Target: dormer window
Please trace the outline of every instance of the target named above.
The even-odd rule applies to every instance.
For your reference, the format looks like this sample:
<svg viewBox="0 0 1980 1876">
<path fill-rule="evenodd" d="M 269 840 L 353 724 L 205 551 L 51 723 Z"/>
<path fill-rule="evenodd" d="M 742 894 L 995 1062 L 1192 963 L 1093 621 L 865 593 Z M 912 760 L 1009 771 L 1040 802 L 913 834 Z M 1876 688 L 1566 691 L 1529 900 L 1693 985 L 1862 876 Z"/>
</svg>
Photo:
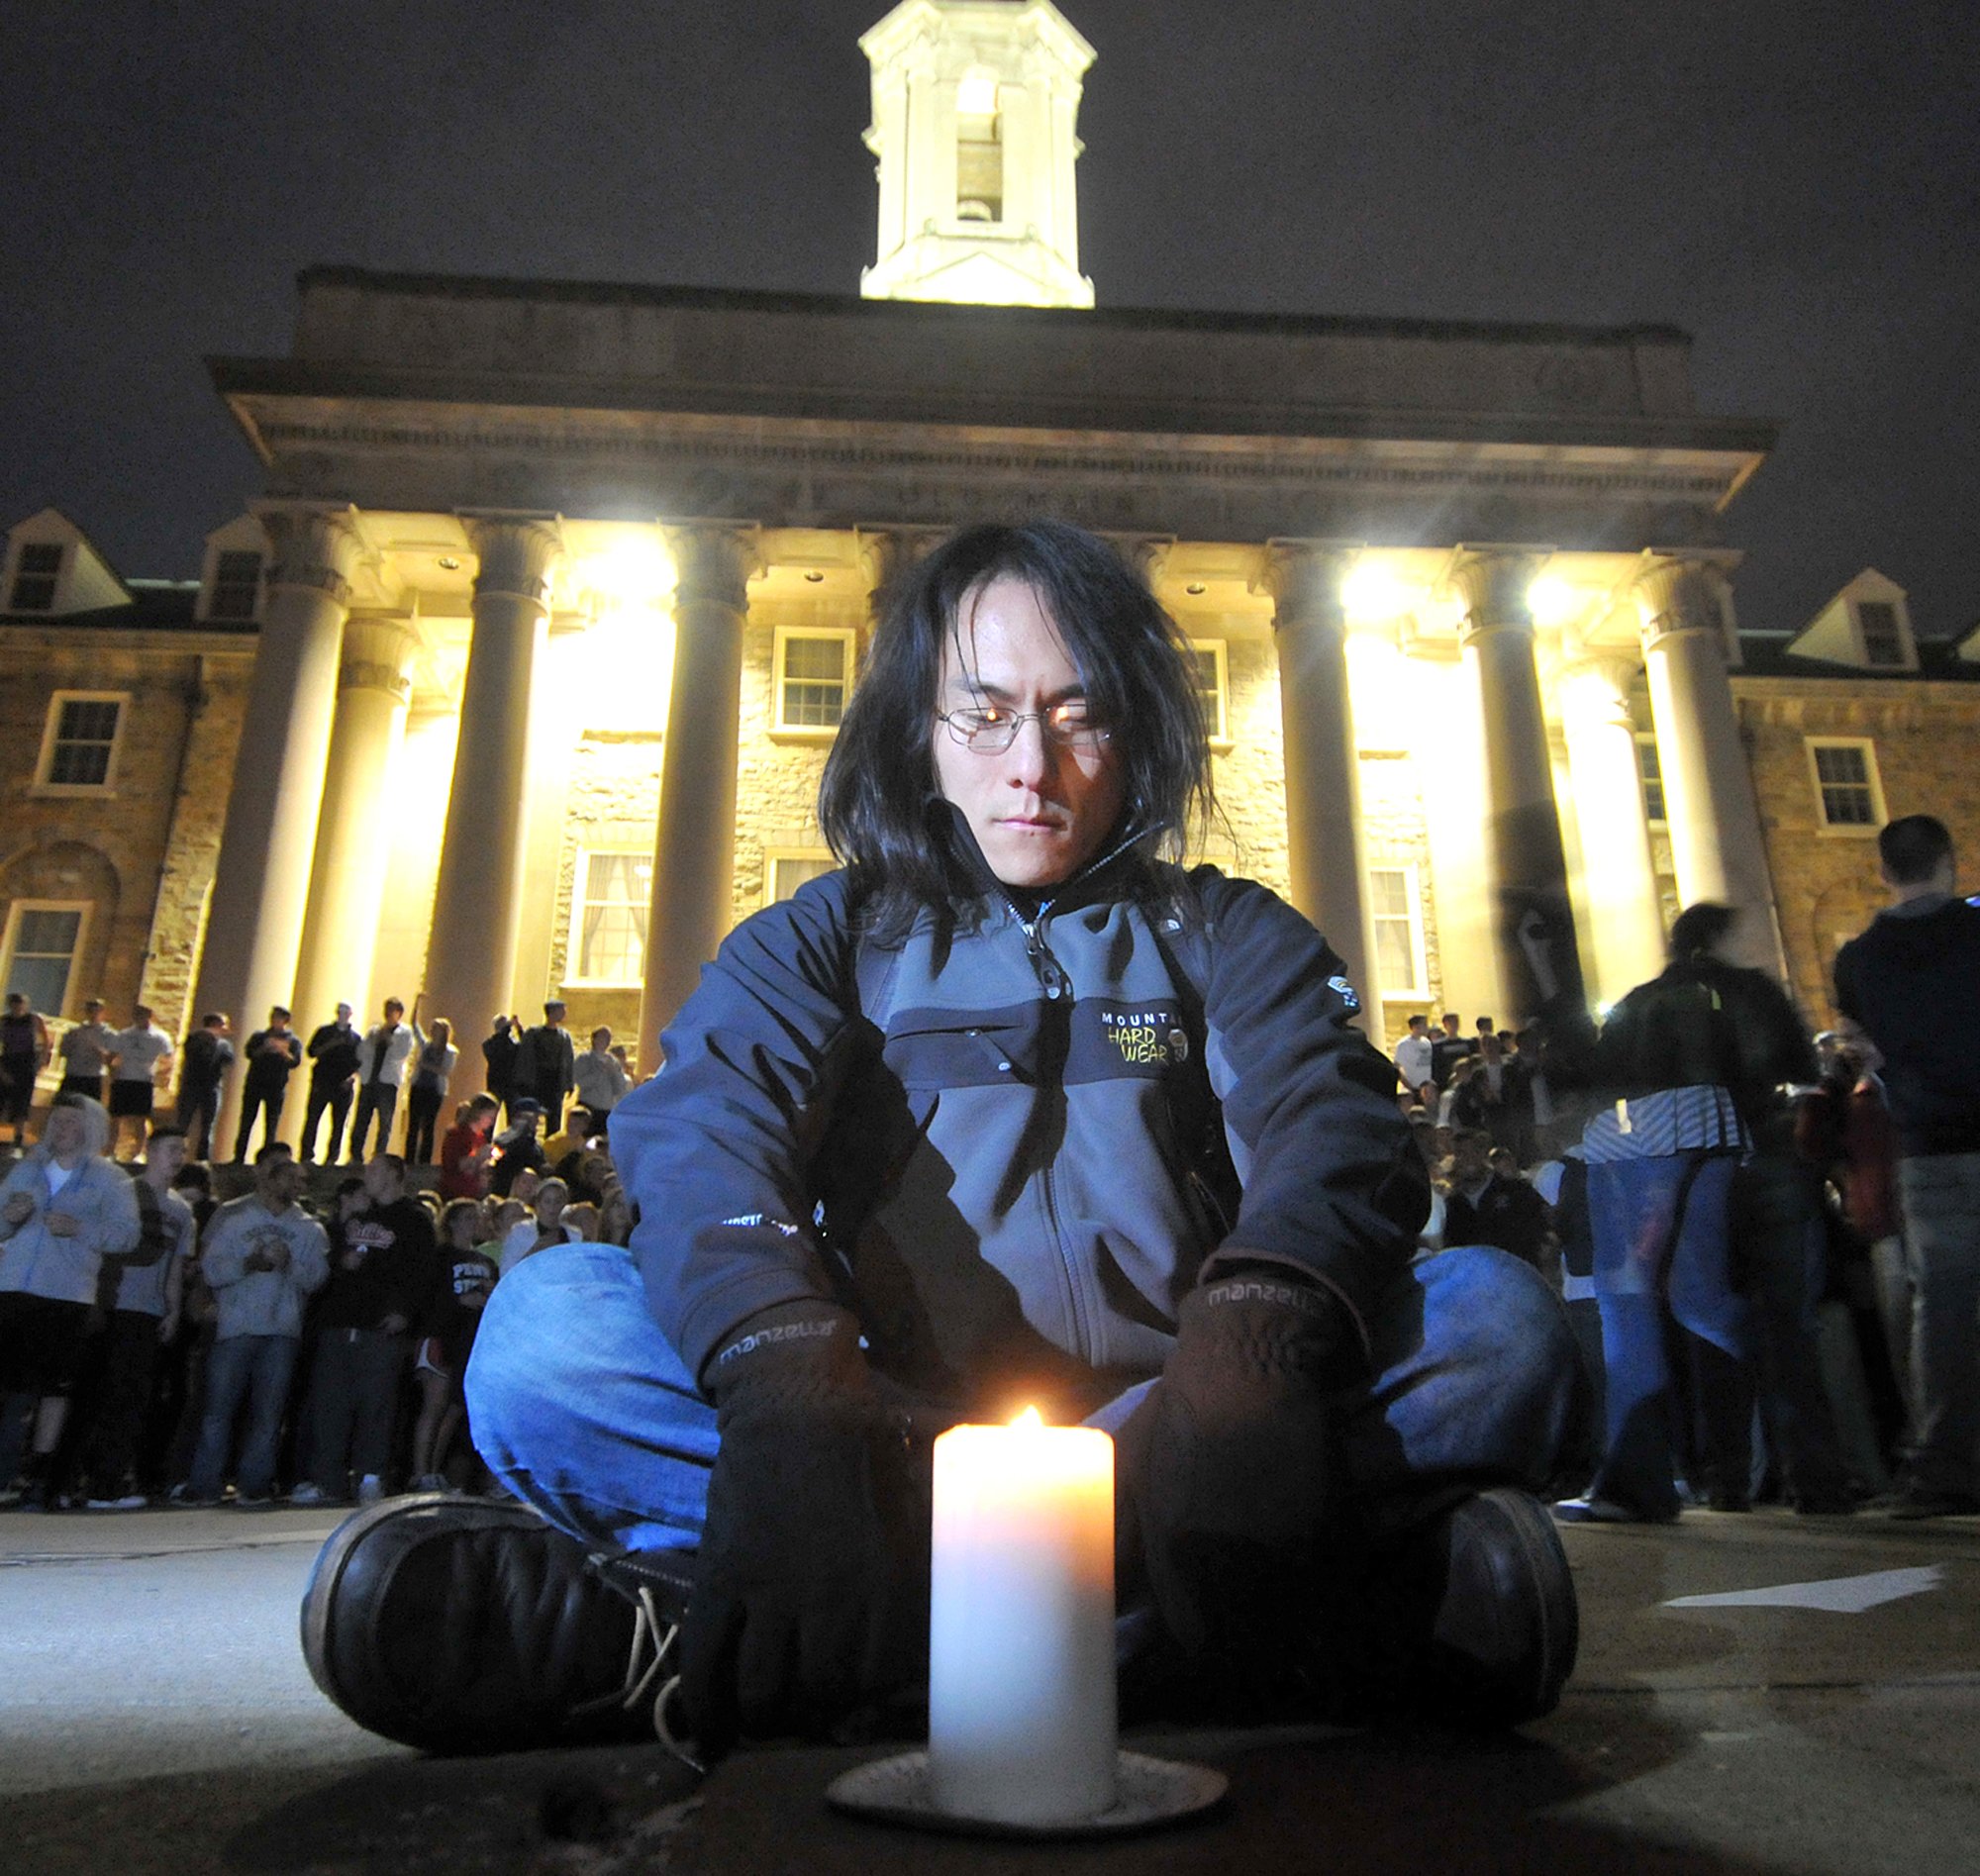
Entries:
<svg viewBox="0 0 1980 1876">
<path fill-rule="evenodd" d="M 259 594 L 262 556 L 254 550 L 223 550 L 217 556 L 207 615 L 209 621 L 252 623 L 256 616 Z"/>
<path fill-rule="evenodd" d="M 956 214 L 957 220 L 996 224 L 1003 220 L 1003 154 L 997 81 L 992 75 L 978 71 L 965 76 L 958 85 L 956 108 L 957 116 Z"/>
<path fill-rule="evenodd" d="M 1909 662 L 1897 608 L 1891 601 L 1858 601 L 1856 609 L 1866 662 L 1869 666 L 1902 668 Z"/>
<path fill-rule="evenodd" d="M 53 611 L 63 552 L 62 544 L 27 543 L 20 545 L 9 602 L 9 609 L 18 612 L 49 612 Z"/>
</svg>

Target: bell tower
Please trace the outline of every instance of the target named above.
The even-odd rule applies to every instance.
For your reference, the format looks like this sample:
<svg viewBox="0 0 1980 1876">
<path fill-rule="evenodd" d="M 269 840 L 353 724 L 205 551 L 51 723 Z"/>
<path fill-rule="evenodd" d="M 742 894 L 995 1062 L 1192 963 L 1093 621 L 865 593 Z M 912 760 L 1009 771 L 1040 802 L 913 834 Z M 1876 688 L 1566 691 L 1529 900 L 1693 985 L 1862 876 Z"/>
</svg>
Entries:
<svg viewBox="0 0 1980 1876">
<path fill-rule="evenodd" d="M 904 0 L 858 42 L 872 66 L 872 122 L 864 141 L 877 159 L 879 194 L 877 260 L 860 278 L 863 297 L 996 304 L 1091 307 L 1094 285 L 1078 271 L 1075 162 L 1082 148 L 1075 128 L 1084 74 L 1094 50 L 1049 0 Z"/>
</svg>

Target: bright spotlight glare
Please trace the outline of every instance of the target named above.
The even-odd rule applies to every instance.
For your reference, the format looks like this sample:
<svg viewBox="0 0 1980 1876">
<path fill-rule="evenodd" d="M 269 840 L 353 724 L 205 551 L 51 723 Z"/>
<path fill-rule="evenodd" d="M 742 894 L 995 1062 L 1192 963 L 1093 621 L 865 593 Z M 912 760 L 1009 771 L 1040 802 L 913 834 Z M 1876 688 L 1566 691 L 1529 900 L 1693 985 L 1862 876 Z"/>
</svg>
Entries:
<svg viewBox="0 0 1980 1876">
<path fill-rule="evenodd" d="M 673 563 L 662 543 L 649 537 L 630 536 L 615 543 L 605 553 L 592 560 L 588 569 L 589 584 L 598 593 L 621 607 L 657 603 L 673 589 L 676 575 Z"/>
<path fill-rule="evenodd" d="M 960 80 L 957 93 L 957 111 L 960 116 L 991 116 L 998 111 L 998 87 L 996 77 L 980 70 L 971 72 Z"/>
<path fill-rule="evenodd" d="M 1536 623 L 1544 625 L 1559 624 L 1577 612 L 1580 601 L 1575 589 L 1559 579 L 1542 578 L 1534 582 L 1528 593 L 1529 605 Z"/>
<path fill-rule="evenodd" d="M 1410 609 L 1410 590 L 1378 564 L 1364 564 L 1351 571 L 1343 585 L 1343 599 L 1346 610 L 1352 616 L 1367 619 L 1390 619 Z"/>
</svg>

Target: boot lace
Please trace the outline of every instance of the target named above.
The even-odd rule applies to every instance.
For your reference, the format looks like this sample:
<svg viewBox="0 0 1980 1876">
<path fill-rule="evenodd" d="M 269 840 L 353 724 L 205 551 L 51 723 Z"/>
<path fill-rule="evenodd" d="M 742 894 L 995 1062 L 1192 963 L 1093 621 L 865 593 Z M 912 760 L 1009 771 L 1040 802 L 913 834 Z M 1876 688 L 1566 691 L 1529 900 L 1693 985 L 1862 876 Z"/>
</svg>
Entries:
<svg viewBox="0 0 1980 1876">
<path fill-rule="evenodd" d="M 678 1670 L 661 1679 L 663 1671 L 675 1662 L 681 1624 L 663 1619 L 652 1589 L 643 1584 L 637 1588 L 637 1614 L 623 1687 L 573 1709 L 580 1716 L 615 1707 L 629 1714 L 644 1705 L 657 1680 L 658 1692 L 651 1695 L 651 1721 L 656 1737 L 669 1753 L 699 1775 L 706 1775 L 707 1765 L 692 1751 L 693 1741 L 677 1732 L 669 1712 L 682 1680 Z"/>
</svg>

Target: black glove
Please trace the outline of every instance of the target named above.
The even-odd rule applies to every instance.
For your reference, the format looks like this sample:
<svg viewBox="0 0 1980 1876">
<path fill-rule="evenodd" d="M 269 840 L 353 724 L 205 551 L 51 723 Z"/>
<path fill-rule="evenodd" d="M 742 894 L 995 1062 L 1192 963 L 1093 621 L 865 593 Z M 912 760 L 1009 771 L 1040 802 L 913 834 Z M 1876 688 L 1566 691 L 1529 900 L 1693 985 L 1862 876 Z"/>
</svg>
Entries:
<svg viewBox="0 0 1980 1876">
<path fill-rule="evenodd" d="M 1344 1305 L 1332 1294 L 1276 1267 L 1254 1267 L 1217 1277 L 1182 1300 L 1176 1343 L 1161 1378 L 1123 1428 L 1118 1441 L 1125 1489 L 1159 1613 L 1172 1636 L 1191 1657 L 1219 1657 L 1245 1673 L 1283 1651 L 1283 1622 L 1316 1594 L 1333 1468 L 1331 1393 L 1352 1379 L 1362 1365 L 1358 1339 Z"/>
<path fill-rule="evenodd" d="M 913 1492 L 905 1416 L 884 1402 L 859 1348 L 856 1319 L 827 1303 L 781 1305 L 747 1320 L 714 1357 L 704 1379 L 717 1404 L 720 1444 L 709 1489 L 706 1526 L 682 1636 L 682 1694 L 689 1722 L 704 1752 L 725 1751 L 739 1733 L 812 1732 L 899 1683 L 926 1645 L 926 1503 Z"/>
</svg>

